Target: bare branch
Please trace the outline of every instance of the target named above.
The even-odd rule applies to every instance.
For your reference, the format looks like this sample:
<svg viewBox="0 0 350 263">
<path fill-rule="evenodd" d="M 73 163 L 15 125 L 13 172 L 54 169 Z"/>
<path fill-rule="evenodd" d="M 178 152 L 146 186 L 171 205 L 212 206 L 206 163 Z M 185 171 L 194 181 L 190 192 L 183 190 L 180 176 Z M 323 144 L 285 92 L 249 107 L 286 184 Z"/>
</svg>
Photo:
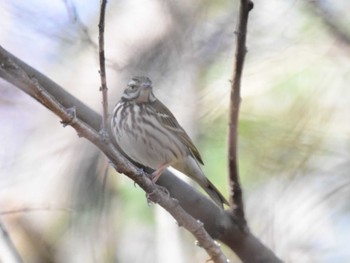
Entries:
<svg viewBox="0 0 350 263">
<path fill-rule="evenodd" d="M 194 218 L 183 209 L 179 204 L 177 200 L 173 199 L 163 190 L 152 182 L 149 175 L 142 170 L 136 167 L 121 154 L 108 139 L 103 136 L 97 131 L 77 117 L 76 111 L 71 108 L 67 109 L 43 87 L 35 76 L 29 76 L 19 65 L 15 64 L 11 58 L 6 56 L 6 52 L 0 46 L 0 76 L 6 74 L 14 79 L 21 82 L 31 91 L 31 95 L 50 110 L 62 119 L 62 124 L 72 126 L 77 132 L 79 136 L 86 138 L 101 150 L 109 159 L 113 164 L 117 171 L 126 175 L 133 180 L 146 192 L 149 199 L 154 202 L 159 204 L 171 214 L 177 221 L 179 225 L 184 227 L 194 235 L 200 244 L 207 252 L 213 261 L 219 263 L 227 262 L 226 258 L 217 244 L 206 231 L 202 223 Z"/>
<path fill-rule="evenodd" d="M 161 205 L 166 208 L 183 209 L 192 216 L 192 224 L 199 224 L 194 218 L 200 220 L 204 225 L 205 230 L 209 233 L 212 238 L 217 239 L 228 245 L 237 255 L 243 262 L 258 263 L 268 263 L 281 262 L 276 256 L 255 237 L 249 232 L 245 232 L 241 231 L 231 214 L 221 209 L 205 196 L 194 188 L 177 177 L 167 170 L 159 179 L 156 183 L 166 188 L 169 192 L 171 197 L 177 199 L 180 206 L 166 194 L 165 199 L 167 203 Z M 76 110 L 76 118 L 94 132 L 99 140 L 100 138 L 98 132 L 101 126 L 101 116 L 44 75 L 9 53 L 0 46 L 0 77 L 11 83 L 34 98 L 40 101 L 35 95 L 32 89 L 32 81 L 29 76 L 33 78 L 40 83 L 40 87 L 48 93 L 66 109 L 74 106 Z M 153 200 L 161 200 L 159 196 L 164 196 L 165 193 L 157 188 L 146 176 L 144 172 L 127 161 L 125 157 L 104 141 L 100 143 L 108 148 L 113 153 L 107 152 L 108 156 L 114 156 L 110 160 L 114 163 L 120 172 L 124 172 L 145 190 Z M 72 115 L 68 111 L 66 121 L 72 120 Z M 23 76 L 18 72 L 19 68 L 26 74 Z M 179 224 L 185 226 L 182 221 L 178 220 Z M 211 243 L 214 250 L 218 248 Z M 203 242 L 198 238 L 199 242 L 204 246 Z"/>
<path fill-rule="evenodd" d="M 238 26 L 237 31 L 235 58 L 235 63 L 233 75 L 233 80 L 231 83 L 231 91 L 230 106 L 229 119 L 228 142 L 228 163 L 230 186 L 230 199 L 232 214 L 238 218 L 242 224 L 242 227 L 246 227 L 246 222 L 244 214 L 244 210 L 242 196 L 242 190 L 240 184 L 238 166 L 237 146 L 238 134 L 238 120 L 240 103 L 241 97 L 240 98 L 241 80 L 246 50 L 246 39 L 248 16 L 253 7 L 253 3 L 249 0 L 240 0 L 240 9 Z"/>
<path fill-rule="evenodd" d="M 99 30 L 99 56 L 100 72 L 99 70 L 101 81 L 101 86 L 100 90 L 102 93 L 103 117 L 102 122 L 102 131 L 106 136 L 107 132 L 108 112 L 108 93 L 106 77 L 105 61 L 104 42 L 104 37 L 105 19 L 105 15 L 107 0 L 101 0 L 100 13 L 100 18 L 98 26 Z"/>
</svg>

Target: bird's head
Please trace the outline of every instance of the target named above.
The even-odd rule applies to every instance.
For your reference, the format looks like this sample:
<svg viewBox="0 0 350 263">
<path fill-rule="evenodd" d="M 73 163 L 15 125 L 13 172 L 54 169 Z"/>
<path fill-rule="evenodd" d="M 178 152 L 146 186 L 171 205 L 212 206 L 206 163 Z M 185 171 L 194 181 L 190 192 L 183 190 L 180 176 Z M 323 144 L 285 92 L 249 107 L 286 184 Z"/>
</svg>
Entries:
<svg viewBox="0 0 350 263">
<path fill-rule="evenodd" d="M 152 88 L 152 84 L 151 80 L 147 77 L 141 76 L 136 76 L 131 79 L 128 84 L 122 96 L 122 100 L 125 101 L 133 102 L 138 103 L 143 103 L 152 102 L 156 100 L 155 96 L 153 95 Z"/>
</svg>

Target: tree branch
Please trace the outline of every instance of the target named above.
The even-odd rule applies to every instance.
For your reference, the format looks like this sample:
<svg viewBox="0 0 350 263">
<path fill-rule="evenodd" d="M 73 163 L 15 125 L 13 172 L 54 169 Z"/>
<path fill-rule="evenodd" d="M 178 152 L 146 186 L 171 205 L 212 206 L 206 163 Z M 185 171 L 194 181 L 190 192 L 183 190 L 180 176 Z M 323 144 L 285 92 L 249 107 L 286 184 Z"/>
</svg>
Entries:
<svg viewBox="0 0 350 263">
<path fill-rule="evenodd" d="M 101 116 L 42 74 L 6 51 L 0 45 L 0 77 L 6 80 L 25 92 L 40 102 L 40 100 L 32 89 L 33 84 L 38 85 L 41 90 L 45 90 L 45 94 L 50 94 L 50 98 L 54 100 L 63 106 L 63 114 L 67 117 L 61 116 L 62 120 L 68 122 L 72 120 L 72 116 L 70 112 L 65 113 L 67 108 L 75 107 L 76 118 L 80 122 L 73 125 L 84 125 L 97 141 L 106 151 L 106 154 L 119 170 L 127 175 L 143 188 L 147 193 L 151 193 L 149 196 L 152 200 L 160 202 L 163 197 L 165 201 L 159 204 L 175 213 L 179 211 L 185 214 L 184 210 L 192 216 L 190 221 L 195 226 L 191 229 L 197 229 L 199 223 L 194 218 L 203 223 L 205 229 L 210 235 L 214 239 L 220 240 L 229 246 L 238 256 L 244 262 L 255 263 L 265 263 L 281 262 L 274 254 L 249 232 L 243 233 L 233 219 L 230 213 L 223 210 L 216 206 L 212 201 L 188 184 L 178 178 L 169 171 L 166 171 L 159 179 L 156 183 L 166 188 L 169 192 L 171 197 L 177 199 L 178 203 L 169 197 L 162 191 L 155 187 L 144 172 L 133 165 L 123 156 L 116 149 L 117 145 L 111 145 L 102 140 L 98 132 L 100 129 L 102 120 Z M 174 216 L 180 225 L 186 226 L 178 218 Z M 196 237 L 203 246 L 202 238 Z M 217 246 L 212 244 L 213 250 L 217 250 Z M 19 71 L 24 72 L 19 75 Z"/>
<path fill-rule="evenodd" d="M 98 26 L 99 30 L 99 56 L 100 72 L 99 70 L 101 81 L 101 85 L 100 90 L 102 93 L 103 117 L 102 122 L 102 131 L 106 136 L 107 132 L 108 112 L 108 93 L 106 77 L 105 62 L 104 41 L 105 16 L 105 12 L 106 8 L 107 0 L 101 0 L 100 13 L 100 17 Z"/>
<path fill-rule="evenodd" d="M 126 175 L 139 185 L 147 194 L 148 199 L 159 204 L 171 214 L 177 221 L 179 225 L 184 227 L 188 230 L 195 236 L 199 243 L 207 252 L 213 261 L 219 263 L 228 262 L 220 248 L 207 232 L 200 221 L 195 219 L 184 210 L 175 199 L 170 198 L 168 194 L 152 182 L 151 176 L 135 166 L 123 156 L 118 151 L 111 142 L 86 123 L 81 120 L 76 113 L 78 109 L 67 108 L 63 105 L 46 90 L 35 76 L 28 75 L 26 71 L 14 62 L 11 58 L 7 57 L 3 49 L 0 46 L 0 56 L 1 66 L 0 75 L 7 80 L 11 79 L 21 82 L 22 86 L 26 86 L 26 90 L 30 91 L 31 95 L 42 104 L 62 119 L 62 124 L 72 126 L 77 132 L 79 137 L 83 137 L 87 139 L 100 149 L 109 159 L 113 164 L 117 171 Z"/>
<path fill-rule="evenodd" d="M 230 200 L 232 212 L 232 215 L 235 215 L 244 228 L 246 227 L 246 222 L 244 214 L 244 210 L 242 196 L 242 190 L 240 184 L 238 166 L 237 146 L 238 134 L 238 121 L 240 101 L 241 100 L 240 93 L 240 89 L 241 79 L 246 51 L 246 36 L 249 11 L 253 8 L 253 3 L 249 0 L 240 0 L 240 9 L 238 26 L 237 31 L 235 58 L 235 65 L 233 75 L 233 80 L 231 83 L 231 92 L 230 105 L 229 118 L 228 141 L 228 162 L 230 193 Z"/>
</svg>

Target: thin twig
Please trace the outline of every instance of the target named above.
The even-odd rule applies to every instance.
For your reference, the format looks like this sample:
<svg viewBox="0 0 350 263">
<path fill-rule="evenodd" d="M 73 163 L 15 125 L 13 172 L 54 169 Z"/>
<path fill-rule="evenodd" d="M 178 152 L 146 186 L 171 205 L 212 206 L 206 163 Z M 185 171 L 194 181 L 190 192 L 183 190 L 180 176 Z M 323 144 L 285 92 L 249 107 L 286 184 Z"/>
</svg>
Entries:
<svg viewBox="0 0 350 263">
<path fill-rule="evenodd" d="M 100 149 L 109 159 L 114 165 L 117 171 L 124 174 L 133 180 L 147 193 L 150 200 L 160 205 L 165 209 L 178 221 L 179 225 L 184 227 L 192 233 L 211 258 L 216 263 L 221 263 L 228 262 L 225 256 L 218 245 L 206 231 L 202 223 L 195 219 L 182 208 L 177 201 L 173 199 L 159 187 L 152 182 L 151 176 L 135 166 L 122 155 L 109 140 L 80 119 L 72 110 L 66 108 L 49 93 L 47 91 L 34 76 L 28 76 L 26 72 L 20 66 L 16 64 L 8 57 L 6 59 L 1 57 L 5 55 L 0 46 L 0 69 L 18 81 L 20 79 L 32 90 L 31 95 L 51 111 L 61 118 L 64 125 L 70 125 L 77 131 L 78 135 L 87 139 Z"/>
<path fill-rule="evenodd" d="M 11 253 L 12 261 L 10 262 L 18 263 L 22 263 L 23 261 L 19 253 L 10 236 L 2 221 L 0 221 L 0 233 L 2 237 L 8 248 L 10 255 Z"/>
<path fill-rule="evenodd" d="M 238 25 L 236 34 L 237 36 L 236 41 L 235 62 L 233 74 L 233 80 L 231 83 L 231 90 L 230 105 L 229 118 L 228 141 L 228 156 L 229 158 L 228 163 L 230 187 L 230 200 L 232 212 L 242 224 L 242 228 L 246 226 L 242 196 L 242 190 L 240 184 L 238 166 L 237 146 L 238 136 L 238 121 L 240 102 L 241 99 L 240 94 L 241 79 L 246 51 L 246 39 L 248 16 L 249 12 L 253 7 L 253 3 L 249 0 L 240 0 L 240 9 Z"/>
<path fill-rule="evenodd" d="M 99 70 L 101 81 L 101 85 L 100 90 L 102 93 L 103 117 L 102 126 L 102 131 L 104 135 L 107 135 L 108 110 L 108 93 L 106 77 L 105 62 L 104 41 L 105 16 L 106 7 L 107 3 L 107 0 L 101 0 L 100 11 L 100 17 L 98 26 L 99 30 L 99 58 L 100 70 Z"/>
</svg>

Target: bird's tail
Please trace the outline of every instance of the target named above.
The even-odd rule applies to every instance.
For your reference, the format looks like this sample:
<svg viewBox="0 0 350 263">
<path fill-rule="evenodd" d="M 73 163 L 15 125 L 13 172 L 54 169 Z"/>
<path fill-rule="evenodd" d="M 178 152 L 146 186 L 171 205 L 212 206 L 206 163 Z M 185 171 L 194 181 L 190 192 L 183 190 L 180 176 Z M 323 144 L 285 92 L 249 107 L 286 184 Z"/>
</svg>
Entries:
<svg viewBox="0 0 350 263">
<path fill-rule="evenodd" d="M 198 182 L 201 186 L 213 200 L 217 204 L 221 207 L 223 207 L 224 204 L 229 205 L 228 201 L 225 198 L 215 186 L 206 178 L 206 180 L 205 184 L 203 184 L 200 182 Z"/>
<path fill-rule="evenodd" d="M 225 198 L 215 186 L 209 180 L 204 174 L 202 170 L 196 160 L 191 157 L 187 157 L 183 162 L 173 165 L 174 168 L 182 172 L 198 183 L 207 193 L 215 203 L 219 206 L 223 208 L 223 204 L 229 205 L 228 201 Z"/>
</svg>

